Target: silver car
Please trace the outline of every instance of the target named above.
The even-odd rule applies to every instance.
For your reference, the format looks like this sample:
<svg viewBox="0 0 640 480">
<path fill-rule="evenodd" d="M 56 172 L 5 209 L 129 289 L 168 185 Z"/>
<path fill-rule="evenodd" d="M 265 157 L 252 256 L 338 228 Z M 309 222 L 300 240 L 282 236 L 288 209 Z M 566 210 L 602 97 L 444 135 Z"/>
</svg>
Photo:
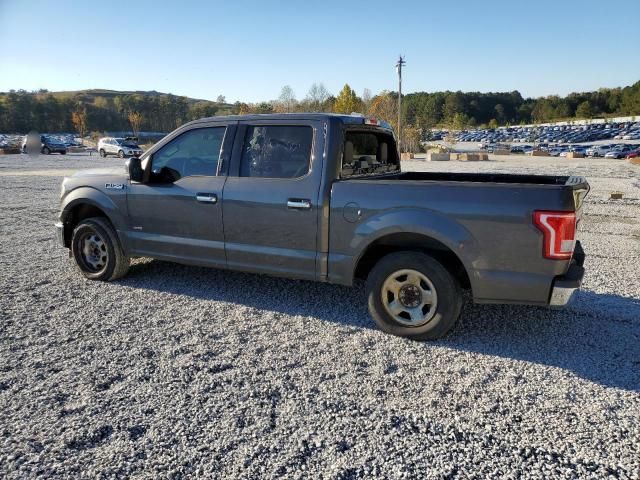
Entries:
<svg viewBox="0 0 640 480">
<path fill-rule="evenodd" d="M 143 153 L 142 149 L 132 139 L 111 137 L 106 137 L 99 140 L 97 148 L 101 157 L 105 157 L 109 155 L 116 155 L 121 158 L 136 156 L 137 157 Z"/>
<path fill-rule="evenodd" d="M 611 151 L 612 147 L 611 145 L 597 145 L 586 150 L 586 154 L 587 156 L 598 157 L 604 157 L 607 152 Z"/>
</svg>

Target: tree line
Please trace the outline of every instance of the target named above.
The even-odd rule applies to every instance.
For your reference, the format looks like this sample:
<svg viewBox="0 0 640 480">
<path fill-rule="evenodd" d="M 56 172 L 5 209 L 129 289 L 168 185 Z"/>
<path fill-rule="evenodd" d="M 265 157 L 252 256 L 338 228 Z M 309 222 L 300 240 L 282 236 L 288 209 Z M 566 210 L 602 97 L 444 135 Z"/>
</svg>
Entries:
<svg viewBox="0 0 640 480">
<path fill-rule="evenodd" d="M 554 121 L 603 117 L 640 115 L 640 81 L 625 88 L 601 89 L 594 92 L 572 93 L 564 97 L 554 96 L 535 98 L 525 98 L 517 91 L 501 93 L 457 92 L 414 93 L 403 96 L 404 107 L 403 113 L 407 123 L 418 125 L 423 128 L 446 127 L 457 129 L 472 127 L 485 127 L 494 128 L 500 125 L 512 125 L 550 122 Z"/>
<path fill-rule="evenodd" d="M 168 132 L 191 120 L 221 114 L 232 114 L 235 109 L 224 103 L 224 97 L 219 97 L 217 102 L 192 100 L 186 97 L 169 94 L 149 94 L 141 93 L 117 95 L 105 95 L 83 92 L 68 96 L 62 96 L 45 91 L 29 92 L 23 90 L 13 91 L 6 93 L 0 93 L 0 132 L 15 133 L 25 133 L 32 130 L 51 133 L 80 131 L 82 125 L 85 131 L 131 131 L 135 133 L 141 131 Z"/>
<path fill-rule="evenodd" d="M 359 96 L 347 83 L 335 97 L 322 83 L 314 83 L 303 98 L 298 99 L 291 86 L 284 86 L 276 100 L 255 103 L 237 102 L 229 105 L 221 95 L 215 102 L 153 92 L 117 93 L 103 94 L 90 91 L 83 91 L 65 96 L 45 91 L 29 92 L 23 90 L 0 93 L 0 132 L 24 133 L 33 130 L 51 132 L 131 131 L 135 134 L 140 131 L 168 132 L 191 120 L 215 115 L 284 112 L 325 112 L 346 113 L 359 112 L 386 120 L 397 128 L 397 92 L 383 91 L 374 96 L 367 88 Z M 552 96 L 537 98 L 523 98 L 519 91 L 490 93 L 470 92 L 419 92 L 402 95 L 403 141 L 408 145 L 418 142 L 424 133 L 434 128 L 462 129 L 472 127 L 491 127 L 618 115 L 640 115 L 640 81 L 628 87 L 598 90 L 594 92 L 572 93 L 564 97 Z"/>
</svg>

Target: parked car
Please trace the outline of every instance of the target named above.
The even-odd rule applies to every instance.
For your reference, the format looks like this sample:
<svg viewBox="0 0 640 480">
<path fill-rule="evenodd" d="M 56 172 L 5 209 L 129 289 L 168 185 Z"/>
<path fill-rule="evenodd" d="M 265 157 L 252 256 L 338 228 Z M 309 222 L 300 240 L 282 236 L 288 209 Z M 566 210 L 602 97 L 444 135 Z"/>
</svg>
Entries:
<svg viewBox="0 0 640 480">
<path fill-rule="evenodd" d="M 561 148 L 555 147 L 554 148 L 550 148 L 548 152 L 550 156 L 554 157 L 558 157 L 559 156 L 564 152 L 566 151 Z"/>
<path fill-rule="evenodd" d="M 621 147 L 611 150 L 604 155 L 604 158 L 609 158 L 620 159 L 625 158 L 626 155 L 632 151 L 632 149 L 627 146 L 623 146 L 625 147 Z"/>
<path fill-rule="evenodd" d="M 130 157 L 138 157 L 143 153 L 142 149 L 138 146 L 134 138 L 124 138 L 106 137 L 100 139 L 98 143 L 97 149 L 101 157 L 105 157 L 109 155 L 116 155 L 121 158 Z"/>
<path fill-rule="evenodd" d="M 458 141 L 464 142 L 469 141 L 526 143 L 531 142 L 539 143 L 544 142 L 568 143 L 587 142 L 598 140 L 616 138 L 622 138 L 626 135 L 630 135 L 632 140 L 634 135 L 640 136 L 640 122 L 630 122 L 617 124 L 560 125 L 550 126 L 516 127 L 500 127 L 496 129 L 483 129 L 460 132 L 457 136 Z"/>
<path fill-rule="evenodd" d="M 67 154 L 67 146 L 63 143 L 56 139 L 50 137 L 46 135 L 40 135 L 40 153 L 47 155 L 53 153 L 59 153 L 63 155 Z M 31 147 L 28 144 L 28 137 L 30 136 L 25 136 L 22 143 L 21 148 L 22 153 L 28 153 L 28 149 Z M 38 149 L 37 144 L 38 141 L 36 136 L 35 142 L 36 144 L 34 149 Z"/>
<path fill-rule="evenodd" d="M 586 150 L 586 152 L 587 156 L 598 157 L 604 157 L 604 155 L 610 151 L 613 147 L 612 145 L 597 145 L 593 147 Z"/>
<path fill-rule="evenodd" d="M 89 170 L 63 179 L 61 209 L 56 229 L 59 244 L 69 249 L 81 274 L 93 280 L 112 280 L 126 275 L 131 257 L 144 256 L 182 263 L 348 285 L 358 278 L 365 279 L 369 310 L 377 325 L 386 332 L 420 340 L 442 337 L 452 328 L 462 310 L 461 288 L 468 288 L 475 303 L 516 303 L 564 306 L 579 286 L 584 272 L 584 254 L 575 234 L 589 186 L 583 177 L 464 173 L 402 172 L 392 129 L 382 122 L 357 116 L 322 114 L 271 114 L 206 118 L 188 123 L 163 138 L 140 158 L 127 159 L 127 168 Z"/>
<path fill-rule="evenodd" d="M 625 155 L 625 159 L 629 159 L 638 157 L 639 155 L 640 157 L 640 148 L 637 149 L 630 152 Z"/>
</svg>

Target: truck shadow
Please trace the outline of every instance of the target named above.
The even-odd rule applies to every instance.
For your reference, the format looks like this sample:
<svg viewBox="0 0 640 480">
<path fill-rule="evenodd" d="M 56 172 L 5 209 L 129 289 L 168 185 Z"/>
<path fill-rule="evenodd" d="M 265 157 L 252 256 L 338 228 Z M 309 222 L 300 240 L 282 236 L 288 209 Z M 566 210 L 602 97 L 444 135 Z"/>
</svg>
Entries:
<svg viewBox="0 0 640 480">
<path fill-rule="evenodd" d="M 640 392 L 640 300 L 613 295 L 581 291 L 569 307 L 563 310 L 551 310 L 546 308 L 511 305 L 475 305 L 466 300 L 460 320 L 452 333 L 442 340 L 421 344 L 427 349 L 436 346 L 529 362 L 565 369 L 583 379 L 605 386 Z M 133 264 L 129 276 L 119 282 L 127 287 L 152 290 L 207 300 L 227 302 L 284 314 L 315 318 L 353 328 L 377 328 L 368 315 L 363 285 L 352 288 L 326 284 L 180 265 L 154 260 Z"/>
</svg>

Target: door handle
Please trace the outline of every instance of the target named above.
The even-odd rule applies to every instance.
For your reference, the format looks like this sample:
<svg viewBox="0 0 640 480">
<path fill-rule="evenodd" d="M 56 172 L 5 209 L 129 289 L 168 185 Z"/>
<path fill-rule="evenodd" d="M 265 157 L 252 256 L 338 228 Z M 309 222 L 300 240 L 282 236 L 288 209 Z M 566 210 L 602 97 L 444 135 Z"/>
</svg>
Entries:
<svg viewBox="0 0 640 480">
<path fill-rule="evenodd" d="M 307 210 L 311 208 L 311 204 L 310 200 L 304 199 L 288 199 L 287 203 L 287 207 L 291 209 L 300 209 Z"/>
<path fill-rule="evenodd" d="M 198 202 L 207 203 L 213 203 L 213 204 L 217 203 L 217 195 L 212 193 L 197 193 L 196 195 L 196 199 Z"/>
</svg>

